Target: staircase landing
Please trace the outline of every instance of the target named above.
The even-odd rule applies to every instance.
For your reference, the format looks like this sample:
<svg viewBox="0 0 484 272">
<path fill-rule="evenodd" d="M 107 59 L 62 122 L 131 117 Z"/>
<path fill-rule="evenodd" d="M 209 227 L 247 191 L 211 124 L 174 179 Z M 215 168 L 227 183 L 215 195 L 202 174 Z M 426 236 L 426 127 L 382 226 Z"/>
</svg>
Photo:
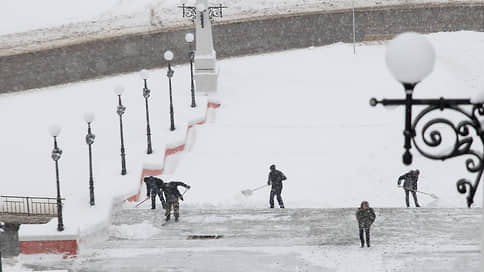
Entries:
<svg viewBox="0 0 484 272">
<path fill-rule="evenodd" d="M 160 210 L 128 209 L 118 211 L 114 217 L 109 240 L 81 250 L 81 255 L 75 259 L 39 263 L 34 260 L 25 259 L 35 268 L 73 269 L 79 271 L 306 271 L 478 271 L 481 209 L 375 209 L 377 218 L 372 230 L 372 248 L 360 248 L 354 209 L 216 210 L 188 210 L 181 207 L 180 223 L 171 222 L 162 227 L 164 220 Z M 223 235 L 217 239 L 187 239 L 195 234 L 204 237 Z"/>
</svg>

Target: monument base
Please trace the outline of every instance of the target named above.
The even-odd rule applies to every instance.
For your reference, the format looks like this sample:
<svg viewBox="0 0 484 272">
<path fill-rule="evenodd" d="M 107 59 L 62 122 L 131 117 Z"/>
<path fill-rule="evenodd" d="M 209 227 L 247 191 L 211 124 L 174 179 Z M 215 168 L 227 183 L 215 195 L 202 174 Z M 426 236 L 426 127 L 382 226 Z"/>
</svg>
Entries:
<svg viewBox="0 0 484 272">
<path fill-rule="evenodd" d="M 216 51 L 213 50 L 210 54 L 206 54 L 204 55 L 197 53 L 195 54 L 194 65 L 195 70 L 214 70 L 216 67 Z"/>
<path fill-rule="evenodd" d="M 215 69 L 211 69 L 197 70 L 194 71 L 194 77 L 196 84 L 196 88 L 197 92 L 202 93 L 208 93 L 206 94 L 218 92 L 217 91 L 218 83 L 218 78 L 219 72 L 218 67 L 215 67 Z"/>
</svg>

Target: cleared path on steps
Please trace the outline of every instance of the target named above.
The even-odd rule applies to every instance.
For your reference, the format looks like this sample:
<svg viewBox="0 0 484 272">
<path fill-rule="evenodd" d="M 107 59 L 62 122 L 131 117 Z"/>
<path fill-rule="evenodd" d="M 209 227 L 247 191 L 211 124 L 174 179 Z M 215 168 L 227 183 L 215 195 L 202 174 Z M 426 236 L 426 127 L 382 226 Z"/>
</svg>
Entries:
<svg viewBox="0 0 484 272">
<path fill-rule="evenodd" d="M 82 250 L 81 254 L 77 259 L 65 260 L 58 258 L 50 260 L 25 256 L 24 261 L 34 268 L 67 269 L 74 271 L 478 271 L 481 214 L 479 209 L 375 209 L 377 216 L 372 232 L 372 248 L 359 249 L 359 241 L 354 209 L 216 210 L 185 210 L 182 205 L 180 223 L 171 222 L 162 227 L 164 220 L 160 210 L 126 209 L 118 211 L 114 216 L 109 239 Z M 224 235 L 219 240 L 188 240 L 189 235 Z"/>
</svg>

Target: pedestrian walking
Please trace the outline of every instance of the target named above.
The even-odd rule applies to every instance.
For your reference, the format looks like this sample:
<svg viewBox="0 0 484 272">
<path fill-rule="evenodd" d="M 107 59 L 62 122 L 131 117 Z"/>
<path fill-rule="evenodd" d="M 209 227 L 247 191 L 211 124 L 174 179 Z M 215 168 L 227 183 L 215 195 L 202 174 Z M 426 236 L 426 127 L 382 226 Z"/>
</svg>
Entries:
<svg viewBox="0 0 484 272">
<path fill-rule="evenodd" d="M 359 230 L 359 235 L 361 243 L 361 245 L 362 249 L 365 245 L 365 240 L 366 242 L 367 247 L 370 247 L 370 229 L 376 218 L 374 211 L 369 205 L 368 201 L 362 201 L 360 207 L 356 213 L 356 217 L 358 222 Z"/>
</svg>

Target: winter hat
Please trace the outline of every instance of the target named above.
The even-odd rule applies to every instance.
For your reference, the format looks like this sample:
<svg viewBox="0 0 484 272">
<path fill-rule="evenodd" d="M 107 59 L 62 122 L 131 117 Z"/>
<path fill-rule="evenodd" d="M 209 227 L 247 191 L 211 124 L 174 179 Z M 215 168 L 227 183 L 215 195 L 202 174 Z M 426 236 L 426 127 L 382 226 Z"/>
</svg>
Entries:
<svg viewBox="0 0 484 272">
<path fill-rule="evenodd" d="M 270 167 L 270 170 L 275 170 L 276 168 L 276 167 L 273 163 Z"/>
</svg>

